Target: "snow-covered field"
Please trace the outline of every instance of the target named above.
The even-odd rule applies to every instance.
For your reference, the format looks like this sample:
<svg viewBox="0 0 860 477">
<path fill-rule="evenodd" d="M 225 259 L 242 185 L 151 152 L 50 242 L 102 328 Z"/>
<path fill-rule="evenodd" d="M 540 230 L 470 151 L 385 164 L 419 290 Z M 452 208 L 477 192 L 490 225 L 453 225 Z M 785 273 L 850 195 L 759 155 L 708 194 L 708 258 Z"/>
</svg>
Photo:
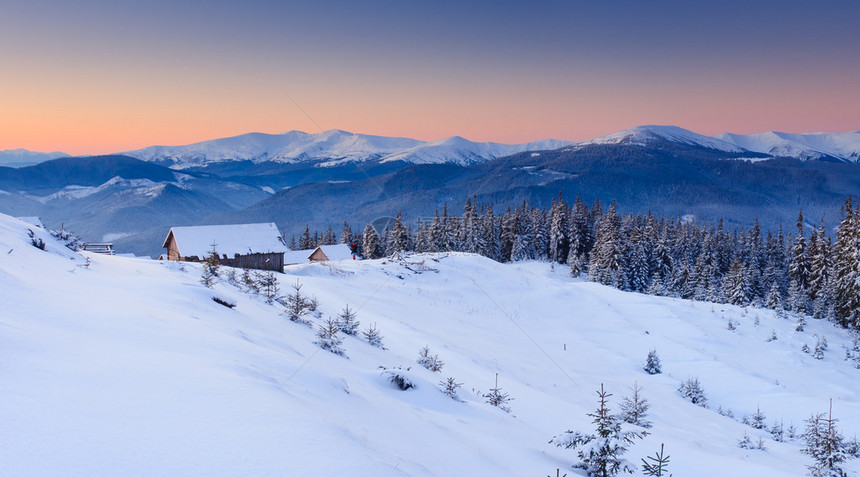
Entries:
<svg viewBox="0 0 860 477">
<path fill-rule="evenodd" d="M 555 475 L 556 468 L 575 476 L 575 452 L 555 447 L 547 441 L 566 430 L 593 431 L 588 414 L 597 408 L 596 391 L 603 382 L 613 411 L 637 381 L 650 403 L 651 433 L 626 455 L 633 463 L 658 451 L 664 442 L 674 476 L 802 476 L 812 459 L 800 453 L 801 441 L 775 443 L 767 434 L 737 421 L 761 408 L 770 426 L 776 419 L 801 430 L 810 413 L 827 411 L 829 397 L 843 434 L 852 438 L 860 427 L 860 371 L 843 359 L 850 335 L 824 322 L 809 322 L 804 332 L 769 311 L 632 294 L 570 278 L 562 266 L 554 270 L 546 263 L 501 264 L 466 254 L 412 256 L 402 260 L 348 261 L 290 267 L 280 279 L 283 294 L 299 279 L 304 293 L 318 297 L 320 318 L 312 316 L 315 326 L 348 304 L 357 312 L 362 329 L 374 322 L 384 337 L 385 350 L 370 346 L 359 337 L 344 337 L 345 358 L 317 348 L 315 329 L 288 321 L 281 313 L 284 308 L 222 282 L 209 289 L 200 284 L 200 266 L 88 254 L 90 261 L 63 248 L 38 228 L 33 233 L 47 243 L 45 252 L 31 246 L 26 223 L 0 216 L 0 475 L 340 475 L 363 476 L 412 475 Z M 697 376 L 709 400 L 709 410 L 687 402 L 676 392 L 681 381 Z M 380 367 L 401 366 L 417 387 L 400 392 L 382 375 Z M 514 398 L 509 414 L 484 402 L 497 374 L 500 388 Z M 425 345 L 445 363 L 439 374 L 416 365 L 419 349 Z M 657 349 L 664 374 L 648 375 L 641 369 L 649 350 Z M 814 348 L 818 334 L 830 343 L 822 361 L 800 351 L 804 343 Z M 441 392 L 439 382 L 452 375 L 461 384 L 458 403 Z M 764 437 L 765 450 L 741 449 L 735 444 L 745 434 Z M 232 310 L 213 301 L 213 296 L 237 305 Z M 718 414 L 717 408 L 733 410 L 736 420 Z M 856 461 L 845 466 L 856 473 L 860 468 Z"/>
</svg>

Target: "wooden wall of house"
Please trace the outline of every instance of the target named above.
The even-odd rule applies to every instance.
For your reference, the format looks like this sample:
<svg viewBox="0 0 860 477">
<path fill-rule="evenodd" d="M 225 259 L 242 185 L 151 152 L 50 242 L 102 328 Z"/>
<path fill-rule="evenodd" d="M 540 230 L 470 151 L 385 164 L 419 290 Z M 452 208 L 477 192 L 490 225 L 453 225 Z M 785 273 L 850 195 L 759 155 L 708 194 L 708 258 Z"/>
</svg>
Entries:
<svg viewBox="0 0 860 477">
<path fill-rule="evenodd" d="M 222 264 L 237 268 L 244 268 L 275 271 L 283 273 L 284 263 L 284 253 L 254 253 L 252 254 L 246 254 L 236 255 L 235 258 L 222 260 Z"/>
</svg>

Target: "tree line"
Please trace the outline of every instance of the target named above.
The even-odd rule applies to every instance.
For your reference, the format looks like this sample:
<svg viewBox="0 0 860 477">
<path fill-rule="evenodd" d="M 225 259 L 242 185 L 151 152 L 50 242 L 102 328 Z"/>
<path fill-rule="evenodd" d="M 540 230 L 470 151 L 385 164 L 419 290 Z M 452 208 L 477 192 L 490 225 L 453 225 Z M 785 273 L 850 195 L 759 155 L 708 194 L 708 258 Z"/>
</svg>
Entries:
<svg viewBox="0 0 860 477">
<path fill-rule="evenodd" d="M 830 320 L 846 328 L 860 330 L 860 210 L 849 197 L 842 208 L 842 219 L 832 235 L 823 225 L 809 225 L 800 211 L 794 230 L 786 234 L 782 227 L 764 232 L 756 221 L 751 228 L 727 229 L 722 219 L 715 225 L 706 225 L 682 218 L 658 217 L 651 213 L 620 215 L 614 201 L 605 210 L 599 199 L 589 207 L 578 197 L 571 205 L 559 195 L 549 208 L 534 207 L 525 202 L 500 213 L 494 211 L 492 204 L 478 204 L 474 198 L 468 198 L 461 215 L 450 212 L 446 204 L 432 219 L 419 221 L 415 227 L 405 224 L 401 214 L 382 232 L 369 223 L 359 235 L 344 222 L 339 243 L 355 243 L 364 258 L 378 258 L 404 252 L 443 252 L 452 251 L 476 253 L 500 262 L 541 260 L 569 267 L 571 274 L 628 291 L 745 306 L 752 305 Z M 332 229 L 311 236 L 307 228 L 297 244 L 302 248 L 337 242 Z"/>
</svg>

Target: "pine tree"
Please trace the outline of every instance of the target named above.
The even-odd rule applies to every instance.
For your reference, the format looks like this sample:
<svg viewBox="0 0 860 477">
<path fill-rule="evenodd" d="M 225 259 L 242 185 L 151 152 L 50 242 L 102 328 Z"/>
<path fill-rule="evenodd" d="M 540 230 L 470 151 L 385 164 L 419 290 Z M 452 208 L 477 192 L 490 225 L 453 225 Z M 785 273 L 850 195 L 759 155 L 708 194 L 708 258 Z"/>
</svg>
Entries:
<svg viewBox="0 0 860 477">
<path fill-rule="evenodd" d="M 596 427 L 595 434 L 584 434 L 578 431 L 567 431 L 553 438 L 550 442 L 560 447 L 577 450 L 577 456 L 580 461 L 576 466 L 585 470 L 588 476 L 608 477 L 616 475 L 620 472 L 633 473 L 636 466 L 624 460 L 623 456 L 635 441 L 646 436 L 647 432 L 622 431 L 622 426 L 616 417 L 611 414 L 607 404 L 610 394 L 606 392 L 601 383 L 601 389 L 597 392 L 599 399 L 599 406 L 595 413 L 588 413 Z"/>
<path fill-rule="evenodd" d="M 370 259 L 379 258 L 380 256 L 380 239 L 375 229 L 372 224 L 368 223 L 364 230 L 362 244 L 364 258 Z"/>
<path fill-rule="evenodd" d="M 444 364 L 439 358 L 438 355 L 431 355 L 430 351 L 428 346 L 423 346 L 419 351 L 419 357 L 417 363 L 429 370 L 435 372 L 440 372 Z"/>
<path fill-rule="evenodd" d="M 840 465 L 854 456 L 847 454 L 843 437 L 836 427 L 838 420 L 832 417 L 832 399 L 826 419 L 824 413 L 815 414 L 805 421 L 807 425 L 804 435 L 806 446 L 800 451 L 814 458 L 814 464 L 807 466 L 811 476 L 816 477 L 842 477 L 847 475 Z"/>
<path fill-rule="evenodd" d="M 624 266 L 623 259 L 623 245 L 620 230 L 620 220 L 616 211 L 616 206 L 614 202 L 601 218 L 599 227 L 597 231 L 589 265 L 589 280 L 606 285 L 616 285 L 620 283 Z"/>
<path fill-rule="evenodd" d="M 647 456 L 648 461 L 642 458 L 642 470 L 644 475 L 660 477 L 666 476 L 671 477 L 668 473 L 669 454 L 664 456 L 664 444 L 661 442 L 661 449 L 659 453 L 655 453 L 655 457 Z"/>
<path fill-rule="evenodd" d="M 752 416 L 750 424 L 752 428 L 759 429 L 764 429 L 766 425 L 766 416 L 757 406 L 757 410 Z"/>
<path fill-rule="evenodd" d="M 265 272 L 260 273 L 257 278 L 257 286 L 260 291 L 266 298 L 267 303 L 272 304 L 280 298 L 280 291 L 278 278 L 273 271 L 270 270 Z"/>
<path fill-rule="evenodd" d="M 662 373 L 662 369 L 661 365 L 660 360 L 655 350 L 651 349 L 648 354 L 643 369 L 649 374 L 653 375 Z"/>
<path fill-rule="evenodd" d="M 220 258 L 217 249 L 217 244 L 213 243 L 212 242 L 210 251 L 204 259 L 201 279 L 201 283 L 210 288 L 214 285 L 215 280 L 218 276 L 220 267 Z"/>
<path fill-rule="evenodd" d="M 457 389 L 461 387 L 463 383 L 457 383 L 454 377 L 449 377 L 445 380 L 440 381 L 440 386 L 442 386 L 442 392 L 452 399 L 459 402 L 461 401 L 457 393 Z"/>
<path fill-rule="evenodd" d="M 336 323 L 339 330 L 340 331 L 348 335 L 354 336 L 357 332 L 360 323 L 357 319 L 354 311 L 350 309 L 348 303 L 337 317 Z"/>
<path fill-rule="evenodd" d="M 684 397 L 692 403 L 702 407 L 707 408 L 707 399 L 699 381 L 698 378 L 691 378 L 684 381 L 677 391 Z"/>
<path fill-rule="evenodd" d="M 650 406 L 647 400 L 641 396 L 642 387 L 635 382 L 631 389 L 633 395 L 624 397 L 620 405 L 620 418 L 625 422 L 645 428 L 650 428 L 652 424 L 647 418 L 647 411 Z"/>
<path fill-rule="evenodd" d="M 301 236 L 299 240 L 298 245 L 299 250 L 307 250 L 311 249 L 315 247 L 314 241 L 310 235 L 309 227 L 310 226 L 306 225 L 305 229 Z"/>
<path fill-rule="evenodd" d="M 292 286 L 293 292 L 286 296 L 284 303 L 285 308 L 284 312 L 289 319 L 294 322 L 306 324 L 311 324 L 304 317 L 309 313 L 311 305 L 309 301 L 301 292 L 302 285 L 301 285 L 298 280 Z"/>
<path fill-rule="evenodd" d="M 498 373 L 495 374 L 495 386 L 489 390 L 489 392 L 483 395 L 487 403 L 499 408 L 506 412 L 510 413 L 511 409 L 508 403 L 513 399 L 508 393 L 504 393 L 498 385 Z"/>
<path fill-rule="evenodd" d="M 366 329 L 362 331 L 362 333 L 365 339 L 370 345 L 378 348 L 385 349 L 382 340 L 382 336 L 376 327 L 375 323 L 371 325 Z"/>
<path fill-rule="evenodd" d="M 394 224 L 391 229 L 388 246 L 388 255 L 401 253 L 407 251 L 409 248 L 409 231 L 402 221 L 402 216 L 401 212 L 398 212 Z"/>
<path fill-rule="evenodd" d="M 344 350 L 341 348 L 342 340 L 338 335 L 338 327 L 335 321 L 330 318 L 323 324 L 319 326 L 317 334 L 318 339 L 316 343 L 321 348 L 338 355 L 344 355 Z"/>
<path fill-rule="evenodd" d="M 834 313 L 837 321 L 840 325 L 855 329 L 860 329 L 860 217 L 853 207 L 853 203 L 849 197 L 843 207 L 844 219 L 840 222 L 837 232 L 836 243 L 834 247 L 833 294 Z"/>
</svg>

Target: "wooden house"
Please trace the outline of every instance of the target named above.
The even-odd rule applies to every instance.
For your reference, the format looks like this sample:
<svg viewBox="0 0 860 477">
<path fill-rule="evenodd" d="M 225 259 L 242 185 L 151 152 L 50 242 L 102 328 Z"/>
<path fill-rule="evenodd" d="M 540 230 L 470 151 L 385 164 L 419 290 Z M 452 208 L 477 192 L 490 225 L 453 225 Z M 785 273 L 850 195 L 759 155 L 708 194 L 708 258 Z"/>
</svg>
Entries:
<svg viewBox="0 0 860 477">
<path fill-rule="evenodd" d="M 336 260 L 350 260 L 355 258 L 351 251 L 350 246 L 346 244 L 338 244 L 334 245 L 322 245 L 310 250 L 301 250 L 288 252 L 285 257 L 285 265 L 292 265 L 304 263 L 318 262 Z"/>
<path fill-rule="evenodd" d="M 246 224 L 176 227 L 171 228 L 162 246 L 167 249 L 166 260 L 177 261 L 202 261 L 212 253 L 213 247 L 218 256 L 221 264 L 234 267 L 266 270 L 283 271 L 285 253 L 287 249 L 275 223 L 261 223 L 259 224 Z"/>
</svg>

